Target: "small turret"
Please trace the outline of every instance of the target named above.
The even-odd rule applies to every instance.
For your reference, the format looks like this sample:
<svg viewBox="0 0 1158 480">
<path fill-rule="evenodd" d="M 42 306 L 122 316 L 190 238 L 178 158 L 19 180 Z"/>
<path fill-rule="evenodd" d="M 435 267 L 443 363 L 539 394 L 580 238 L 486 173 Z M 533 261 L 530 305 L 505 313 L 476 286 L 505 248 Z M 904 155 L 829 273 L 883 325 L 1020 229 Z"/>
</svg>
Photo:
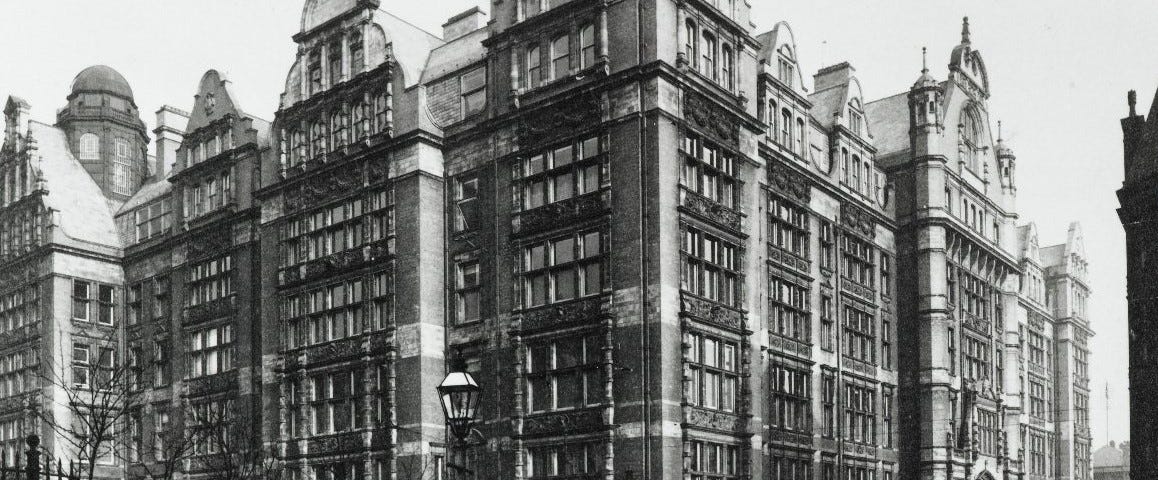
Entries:
<svg viewBox="0 0 1158 480">
<path fill-rule="evenodd" d="M 998 120 L 998 136 L 996 148 L 996 156 L 1000 171 L 999 173 L 1002 187 L 1010 191 L 1016 192 L 1016 182 L 1015 178 L 1016 168 L 1016 157 L 1012 149 L 1005 142 L 1002 135 L 1002 122 Z"/>
<path fill-rule="evenodd" d="M 927 50 L 922 47 L 922 68 L 920 76 L 911 88 L 908 95 L 911 121 L 910 133 L 913 137 L 914 153 L 923 154 L 931 150 L 927 144 L 931 135 L 940 133 L 943 129 L 943 124 L 941 108 L 943 89 L 940 83 L 930 75 L 927 65 Z"/>
</svg>

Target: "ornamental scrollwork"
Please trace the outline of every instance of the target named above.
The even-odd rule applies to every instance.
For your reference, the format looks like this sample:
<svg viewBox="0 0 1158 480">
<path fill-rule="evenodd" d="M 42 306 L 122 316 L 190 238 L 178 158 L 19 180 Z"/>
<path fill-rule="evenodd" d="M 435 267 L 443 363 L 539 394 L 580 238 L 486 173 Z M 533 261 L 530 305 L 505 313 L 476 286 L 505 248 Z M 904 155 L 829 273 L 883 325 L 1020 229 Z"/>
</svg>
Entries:
<svg viewBox="0 0 1158 480">
<path fill-rule="evenodd" d="M 708 323 L 735 330 L 745 330 L 744 316 L 741 312 L 710 301 L 686 295 L 681 297 L 681 310 L 686 315 Z"/>
<path fill-rule="evenodd" d="M 564 433 L 577 433 L 597 430 L 605 427 L 601 409 L 588 409 L 561 413 L 553 413 L 530 417 L 524 420 L 523 435 L 544 435 Z"/>
<path fill-rule="evenodd" d="M 328 201 L 332 199 L 346 195 L 362 186 L 362 173 L 360 165 L 352 165 L 347 168 L 342 168 L 321 176 L 309 178 L 297 185 L 286 190 L 285 195 L 285 205 L 287 211 L 292 212 Z"/>
<path fill-rule="evenodd" d="M 593 217 L 607 212 L 608 208 L 601 192 L 597 192 L 554 203 L 523 212 L 512 221 L 514 233 L 524 234 L 532 233 L 572 224 L 578 221 Z"/>
<path fill-rule="evenodd" d="M 232 231 L 227 227 L 205 232 L 194 236 L 189 243 L 187 259 L 196 259 L 219 252 L 223 253 L 232 246 Z"/>
<path fill-rule="evenodd" d="M 214 319 L 233 315 L 235 312 L 235 298 L 233 295 L 222 298 L 188 308 L 185 313 L 184 324 L 189 325 L 195 324 Z"/>
<path fill-rule="evenodd" d="M 769 171 L 768 175 L 770 184 L 772 188 L 786 195 L 792 200 L 805 205 L 809 204 L 811 197 L 811 187 L 808 178 L 792 169 L 782 162 L 773 160 L 769 162 Z"/>
<path fill-rule="evenodd" d="M 691 425 L 702 428 L 720 431 L 726 431 L 731 432 L 744 430 L 745 422 L 742 417 L 732 414 L 707 410 L 693 407 L 688 407 L 686 414 L 686 422 Z"/>
<path fill-rule="evenodd" d="M 875 221 L 868 212 L 857 206 L 849 203 L 842 203 L 841 208 L 841 217 L 842 225 L 852 230 L 869 238 L 875 238 Z"/>
<path fill-rule="evenodd" d="M 740 125 L 738 120 L 733 115 L 700 94 L 693 92 L 689 92 L 685 95 L 684 108 L 685 119 L 689 120 L 697 127 L 707 132 L 722 142 L 734 146 L 739 145 L 739 135 Z"/>
<path fill-rule="evenodd" d="M 328 363 L 347 358 L 361 355 L 363 351 L 361 338 L 353 338 L 331 342 L 308 350 L 306 356 L 306 364 Z"/>
<path fill-rule="evenodd" d="M 586 321 L 591 322 L 603 317 L 602 304 L 602 298 L 595 297 L 558 306 L 541 308 L 523 314 L 523 330 L 532 330 L 569 323 Z"/>
<path fill-rule="evenodd" d="M 187 396 L 194 397 L 229 390 L 237 387 L 237 375 L 236 371 L 231 371 L 209 376 L 190 380 L 187 384 L 188 385 Z"/>
<path fill-rule="evenodd" d="M 742 232 L 742 216 L 739 212 L 697 194 L 684 190 L 682 193 L 682 199 L 681 206 L 691 213 L 716 223 L 737 233 Z"/>
<path fill-rule="evenodd" d="M 600 96 L 595 94 L 588 94 L 578 98 L 567 101 L 560 102 L 525 115 L 520 119 L 518 128 L 520 145 L 525 146 L 538 145 L 552 140 L 569 136 L 579 131 L 585 130 L 599 123 L 602 115 L 602 100 Z"/>
<path fill-rule="evenodd" d="M 362 448 L 364 443 L 361 433 L 349 433 L 336 436 L 332 436 L 320 438 L 310 438 L 308 445 L 308 451 L 310 455 L 317 455 L 330 454 L 358 450 Z"/>
</svg>

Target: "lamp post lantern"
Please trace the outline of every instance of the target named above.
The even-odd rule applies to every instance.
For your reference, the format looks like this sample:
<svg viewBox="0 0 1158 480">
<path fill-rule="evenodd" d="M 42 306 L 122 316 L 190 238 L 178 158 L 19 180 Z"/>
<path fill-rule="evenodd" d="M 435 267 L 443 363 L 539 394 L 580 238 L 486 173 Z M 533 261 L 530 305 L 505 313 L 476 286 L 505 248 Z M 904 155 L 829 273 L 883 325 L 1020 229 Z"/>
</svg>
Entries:
<svg viewBox="0 0 1158 480">
<path fill-rule="evenodd" d="M 470 374 L 466 372 L 464 367 L 459 360 L 437 388 L 447 424 L 454 436 L 461 442 L 466 442 L 472 430 L 472 426 L 476 418 L 480 399 L 481 388 Z"/>
</svg>

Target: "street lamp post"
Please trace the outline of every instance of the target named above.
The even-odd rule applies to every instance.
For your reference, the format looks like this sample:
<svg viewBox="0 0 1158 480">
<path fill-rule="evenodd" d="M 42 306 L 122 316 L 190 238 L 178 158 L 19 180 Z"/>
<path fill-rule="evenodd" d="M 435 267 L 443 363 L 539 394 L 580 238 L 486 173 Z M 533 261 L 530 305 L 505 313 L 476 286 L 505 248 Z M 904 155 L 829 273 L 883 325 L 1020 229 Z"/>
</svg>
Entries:
<svg viewBox="0 0 1158 480">
<path fill-rule="evenodd" d="M 460 356 L 452 364 L 451 370 L 437 388 L 441 405 L 443 409 L 447 425 L 453 437 L 457 440 L 456 445 L 462 453 L 463 460 L 465 460 L 469 436 L 478 431 L 473 428 L 477 415 L 481 392 L 481 388 L 470 373 L 466 372 L 465 365 Z M 464 461 L 457 464 L 447 463 L 448 467 L 468 474 L 473 477 L 475 472 L 463 465 Z"/>
</svg>

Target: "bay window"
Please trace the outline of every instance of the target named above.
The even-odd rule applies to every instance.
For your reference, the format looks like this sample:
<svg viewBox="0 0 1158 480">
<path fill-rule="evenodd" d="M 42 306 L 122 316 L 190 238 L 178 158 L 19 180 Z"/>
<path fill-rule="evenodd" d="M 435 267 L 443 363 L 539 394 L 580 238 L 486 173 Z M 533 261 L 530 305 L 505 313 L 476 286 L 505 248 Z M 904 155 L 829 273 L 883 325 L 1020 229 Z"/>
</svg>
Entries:
<svg viewBox="0 0 1158 480">
<path fill-rule="evenodd" d="M 538 412 L 564 410 L 602 404 L 605 394 L 605 388 L 602 361 L 603 340 L 600 333 L 579 338 L 570 338 L 533 345 L 528 348 L 527 369 L 527 384 L 529 412 Z"/>
<path fill-rule="evenodd" d="M 681 289 L 699 296 L 731 306 L 739 306 L 741 302 L 741 275 L 738 269 L 738 247 L 721 239 L 705 233 L 695 228 L 689 226 L 684 228 L 684 232 L 681 250 Z"/>
<path fill-rule="evenodd" d="M 698 333 L 685 334 L 689 346 L 686 356 L 690 369 L 690 379 L 686 387 L 685 398 L 688 404 L 703 408 L 728 412 L 734 412 L 737 404 L 739 381 L 739 346 L 735 343 Z"/>
<path fill-rule="evenodd" d="M 604 234 L 596 229 L 572 234 L 532 244 L 523 248 L 524 292 L 524 307 L 532 307 L 599 294 L 605 289 L 604 264 L 607 251 Z"/>
</svg>

